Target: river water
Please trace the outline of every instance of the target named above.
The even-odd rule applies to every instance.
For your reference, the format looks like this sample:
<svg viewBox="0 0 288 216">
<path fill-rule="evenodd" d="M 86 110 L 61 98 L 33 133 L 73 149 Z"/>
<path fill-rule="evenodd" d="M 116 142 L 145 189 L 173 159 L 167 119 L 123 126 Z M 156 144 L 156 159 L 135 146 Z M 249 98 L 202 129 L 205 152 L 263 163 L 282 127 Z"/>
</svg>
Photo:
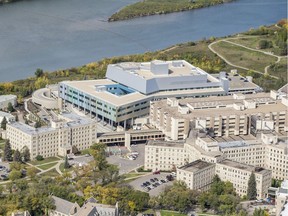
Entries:
<svg viewBox="0 0 288 216">
<path fill-rule="evenodd" d="M 0 6 L 0 82 L 16 80 L 34 75 L 36 68 L 41 68 L 48 71 L 82 65 L 106 57 L 110 57 L 119 55 L 140 53 L 162 49 L 177 43 L 208 38 L 212 36 L 223 36 L 248 30 L 249 28 L 272 24 L 283 18 L 287 17 L 287 0 L 239 0 L 226 4 L 192 11 L 140 18 L 132 20 L 110 23 L 106 22 L 108 16 L 121 8 L 138 0 L 26 0 Z"/>
</svg>

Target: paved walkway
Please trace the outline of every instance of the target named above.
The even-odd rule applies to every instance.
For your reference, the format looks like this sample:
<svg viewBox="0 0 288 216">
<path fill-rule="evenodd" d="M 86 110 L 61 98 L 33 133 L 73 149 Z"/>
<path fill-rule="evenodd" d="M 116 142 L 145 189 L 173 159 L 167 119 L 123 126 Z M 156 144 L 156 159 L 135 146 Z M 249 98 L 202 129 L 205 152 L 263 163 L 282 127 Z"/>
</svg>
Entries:
<svg viewBox="0 0 288 216">
<path fill-rule="evenodd" d="M 58 157 L 61 160 L 57 161 L 53 161 L 45 163 L 38 165 L 34 165 L 30 163 L 27 163 L 29 166 L 34 167 L 37 169 L 41 170 L 40 171 L 40 172 L 36 174 L 39 175 L 40 175 L 54 169 L 55 168 L 57 172 L 61 175 L 63 174 L 60 169 L 60 165 L 65 161 L 63 159 Z M 56 164 L 48 169 L 44 170 L 39 167 L 40 166 L 50 164 L 52 163 L 56 163 Z"/>
<path fill-rule="evenodd" d="M 256 37 L 258 36 L 242 36 L 240 37 L 231 38 L 227 39 L 223 39 L 215 41 L 208 45 L 208 47 L 211 51 L 217 55 L 222 59 L 228 64 L 234 67 L 239 68 L 246 70 L 251 70 L 261 75 L 268 74 L 268 69 L 271 65 L 266 66 L 264 70 L 264 73 L 260 71 L 254 70 L 250 68 L 243 67 L 232 63 L 226 58 L 217 52 L 212 46 L 217 43 L 222 42 L 224 42 L 239 46 L 249 50 L 258 52 L 278 58 L 276 59 L 278 60 L 274 63 L 278 63 L 281 59 L 281 58 L 285 58 L 288 56 L 278 56 L 272 53 L 256 49 L 251 48 L 231 41 L 230 40 L 242 38 L 247 38 Z M 280 78 L 272 75 L 268 75 L 276 79 L 278 79 Z"/>
</svg>

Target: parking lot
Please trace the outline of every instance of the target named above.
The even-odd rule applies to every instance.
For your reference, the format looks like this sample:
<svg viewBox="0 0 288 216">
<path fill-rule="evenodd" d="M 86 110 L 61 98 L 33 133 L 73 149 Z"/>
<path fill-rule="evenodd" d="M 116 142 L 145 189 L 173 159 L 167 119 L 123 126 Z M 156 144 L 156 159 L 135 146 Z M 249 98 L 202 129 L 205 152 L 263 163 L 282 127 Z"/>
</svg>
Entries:
<svg viewBox="0 0 288 216">
<path fill-rule="evenodd" d="M 9 163 L 1 162 L 0 163 L 0 180 L 4 180 L 9 178 L 8 177 L 9 173 L 6 171 L 10 169 Z"/>
<path fill-rule="evenodd" d="M 169 181 L 164 183 L 160 183 L 159 181 L 151 182 L 150 178 L 151 179 L 157 178 L 158 180 L 165 179 L 167 178 L 165 177 L 171 173 L 162 173 L 160 174 L 148 174 L 137 179 L 129 183 L 129 185 L 130 185 L 137 190 L 147 192 L 147 189 L 146 189 L 140 185 L 144 184 L 142 183 L 149 182 L 151 186 L 151 184 L 156 184 L 154 183 L 158 182 L 161 184 L 148 191 L 149 195 L 151 196 L 157 196 L 162 192 L 164 191 L 165 187 L 173 185 L 173 181 Z"/>
<path fill-rule="evenodd" d="M 128 149 L 122 146 L 120 147 L 109 147 L 109 148 L 111 152 L 115 152 L 115 155 L 113 154 L 108 157 L 107 156 L 107 161 L 112 164 L 117 165 L 118 165 L 119 169 L 119 173 L 122 174 L 128 173 L 134 169 L 136 169 L 136 168 L 144 165 L 144 152 L 145 144 L 138 144 L 136 145 L 131 147 L 132 152 L 137 152 L 139 153 L 136 159 L 135 160 L 131 160 L 127 158 L 127 154 L 131 153 L 130 152 Z M 119 150 L 119 149 L 121 150 L 121 155 Z M 115 150 L 112 149 L 115 148 Z M 117 153 L 118 151 L 119 155 Z"/>
<path fill-rule="evenodd" d="M 87 155 L 82 155 L 78 156 L 71 156 L 67 157 L 69 158 L 69 164 L 72 165 L 81 166 L 86 165 L 90 162 L 94 160 L 93 156 Z"/>
</svg>

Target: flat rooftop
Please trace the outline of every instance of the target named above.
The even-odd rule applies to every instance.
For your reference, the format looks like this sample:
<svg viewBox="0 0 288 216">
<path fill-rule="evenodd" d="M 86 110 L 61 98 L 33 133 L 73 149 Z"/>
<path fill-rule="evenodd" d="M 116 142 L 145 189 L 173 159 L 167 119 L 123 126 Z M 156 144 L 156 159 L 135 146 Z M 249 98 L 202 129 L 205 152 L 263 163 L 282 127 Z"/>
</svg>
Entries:
<svg viewBox="0 0 288 216">
<path fill-rule="evenodd" d="M 260 173 L 260 174 L 265 172 L 269 170 L 266 170 L 266 169 L 259 167 L 254 167 L 254 166 L 242 163 L 241 163 L 234 161 L 226 159 L 222 161 L 217 163 L 217 164 L 221 164 L 224 165 L 238 169 L 239 169 L 252 172 L 259 173 Z"/>
<path fill-rule="evenodd" d="M 0 102 L 1 102 L 14 99 L 15 99 L 16 101 L 17 97 L 18 96 L 10 94 L 8 95 L 0 95 Z"/>
<path fill-rule="evenodd" d="M 128 73 L 133 73 L 135 76 L 139 76 L 144 79 L 149 79 L 161 76 L 173 77 L 186 76 L 194 76 L 206 74 L 206 72 L 199 68 L 192 65 L 187 62 L 182 60 L 166 61 L 155 60 L 151 62 L 145 62 L 141 63 L 135 62 L 126 62 L 115 64 L 114 66 L 120 68 Z M 157 74 L 153 72 L 153 69 L 151 69 L 151 65 L 156 65 L 156 67 L 159 65 L 166 65 L 168 70 L 167 69 L 167 73 L 163 74 Z"/>
<path fill-rule="evenodd" d="M 182 166 L 177 169 L 179 169 L 192 172 L 196 172 L 207 167 L 211 166 L 215 165 L 214 164 L 206 162 L 207 161 L 197 160 L 195 161 L 190 163 L 186 165 Z"/>
<path fill-rule="evenodd" d="M 259 88 L 259 86 L 252 82 L 249 82 L 246 78 L 239 75 L 234 75 L 230 73 L 226 73 L 226 77 L 229 81 L 229 91 L 241 90 L 246 89 L 254 89 Z M 219 74 L 210 74 L 213 76 L 218 79 L 219 79 Z"/>
<path fill-rule="evenodd" d="M 8 118 L 15 117 L 11 114 L 6 112 L 0 111 L 0 116 L 2 117 L 6 117 Z"/>
<path fill-rule="evenodd" d="M 81 117 L 75 114 L 69 113 L 64 113 L 58 117 L 61 119 L 52 120 L 58 122 L 64 121 L 66 123 L 62 126 L 66 127 L 70 127 L 82 125 L 90 124 L 96 121 L 93 120 L 88 118 Z M 14 122 L 9 124 L 10 125 L 15 128 L 20 130 L 27 134 L 32 135 L 55 131 L 55 132 L 58 131 L 58 128 L 55 128 L 47 126 L 42 127 L 38 128 L 35 128 L 29 125 L 19 122 Z"/>
<path fill-rule="evenodd" d="M 221 87 L 217 88 L 191 89 L 189 90 L 182 89 L 184 90 L 166 91 L 162 91 L 147 95 L 141 93 L 137 91 L 134 91 L 128 94 L 122 95 L 117 95 L 112 93 L 108 91 L 97 91 L 96 88 L 98 87 L 110 85 L 117 85 L 119 84 L 108 79 L 100 79 L 96 80 L 72 81 L 65 81 L 61 82 L 79 91 L 101 100 L 118 107 L 132 103 L 150 98 L 156 97 L 176 97 L 180 95 L 185 95 L 189 96 L 203 94 L 223 94 L 224 91 Z"/>
<path fill-rule="evenodd" d="M 167 115 L 172 116 L 175 118 L 183 119 L 182 118 L 190 120 L 194 118 L 199 118 L 214 117 L 230 115 L 255 115 L 259 113 L 279 112 L 283 111 L 287 112 L 287 108 L 281 101 L 277 100 L 266 100 L 268 97 L 268 93 L 260 93 L 256 94 L 251 94 L 245 95 L 247 100 L 248 99 L 257 101 L 261 101 L 256 108 L 240 110 L 233 109 L 235 108 L 231 106 L 225 107 L 217 107 L 213 106 L 213 108 L 209 107 L 202 109 L 193 109 L 189 108 L 190 104 L 205 103 L 210 104 L 214 102 L 217 103 L 226 103 L 228 99 L 232 105 L 235 102 L 232 96 L 211 97 L 201 98 L 194 98 L 180 99 L 178 103 L 182 105 L 187 106 L 191 112 L 187 114 L 181 114 L 178 110 L 178 106 L 172 107 L 167 104 L 167 100 L 162 100 L 153 102 L 156 108 L 161 109 Z M 241 102 L 241 99 L 236 101 Z"/>
<path fill-rule="evenodd" d="M 184 148 L 184 141 L 169 141 L 153 140 L 149 140 L 146 145 L 149 146 L 157 146 L 172 147 Z"/>
</svg>

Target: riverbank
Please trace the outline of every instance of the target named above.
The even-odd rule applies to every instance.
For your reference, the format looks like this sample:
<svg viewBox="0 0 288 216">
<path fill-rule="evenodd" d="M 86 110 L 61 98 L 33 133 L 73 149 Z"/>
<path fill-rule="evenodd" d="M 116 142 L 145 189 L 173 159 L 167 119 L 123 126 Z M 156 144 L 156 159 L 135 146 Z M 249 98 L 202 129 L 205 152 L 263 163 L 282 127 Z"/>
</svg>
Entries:
<svg viewBox="0 0 288 216">
<path fill-rule="evenodd" d="M 0 5 L 3 4 L 15 2 L 20 0 L 0 0 Z"/>
<path fill-rule="evenodd" d="M 287 34 L 285 35 L 287 31 L 287 24 L 284 23 L 282 27 L 271 26 L 267 27 L 262 26 L 258 29 L 252 29 L 247 32 L 227 37 L 204 39 L 200 41 L 178 44 L 160 51 L 143 53 L 145 54 L 130 55 L 107 58 L 78 67 L 63 70 L 59 70 L 52 72 L 45 72 L 37 77 L 33 77 L 22 80 L 10 82 L 0 83 L 0 94 L 16 94 L 21 102 L 23 98 L 32 94 L 36 89 L 44 87 L 48 84 L 58 83 L 64 80 L 72 80 L 97 79 L 104 78 L 108 64 L 114 64 L 120 62 L 147 62 L 155 59 L 164 60 L 171 60 L 182 59 L 210 73 L 218 73 L 221 71 L 225 71 L 229 72 L 232 69 L 237 69 L 240 74 L 244 76 L 252 76 L 255 83 L 259 85 L 266 91 L 273 89 L 277 89 L 287 83 L 287 49 L 285 50 L 287 43 Z M 260 41 L 266 41 L 273 46 L 259 48 Z M 225 53 L 228 48 L 229 54 Z M 209 50 L 212 46 L 213 51 Z"/>
<path fill-rule="evenodd" d="M 123 8 L 111 16 L 108 20 L 110 22 L 122 20 L 126 20 L 140 17 L 165 14 L 176 12 L 186 11 L 201 8 L 212 6 L 229 2 L 234 0 L 146 0 L 144 1 L 138 2 L 127 6 Z"/>
</svg>

